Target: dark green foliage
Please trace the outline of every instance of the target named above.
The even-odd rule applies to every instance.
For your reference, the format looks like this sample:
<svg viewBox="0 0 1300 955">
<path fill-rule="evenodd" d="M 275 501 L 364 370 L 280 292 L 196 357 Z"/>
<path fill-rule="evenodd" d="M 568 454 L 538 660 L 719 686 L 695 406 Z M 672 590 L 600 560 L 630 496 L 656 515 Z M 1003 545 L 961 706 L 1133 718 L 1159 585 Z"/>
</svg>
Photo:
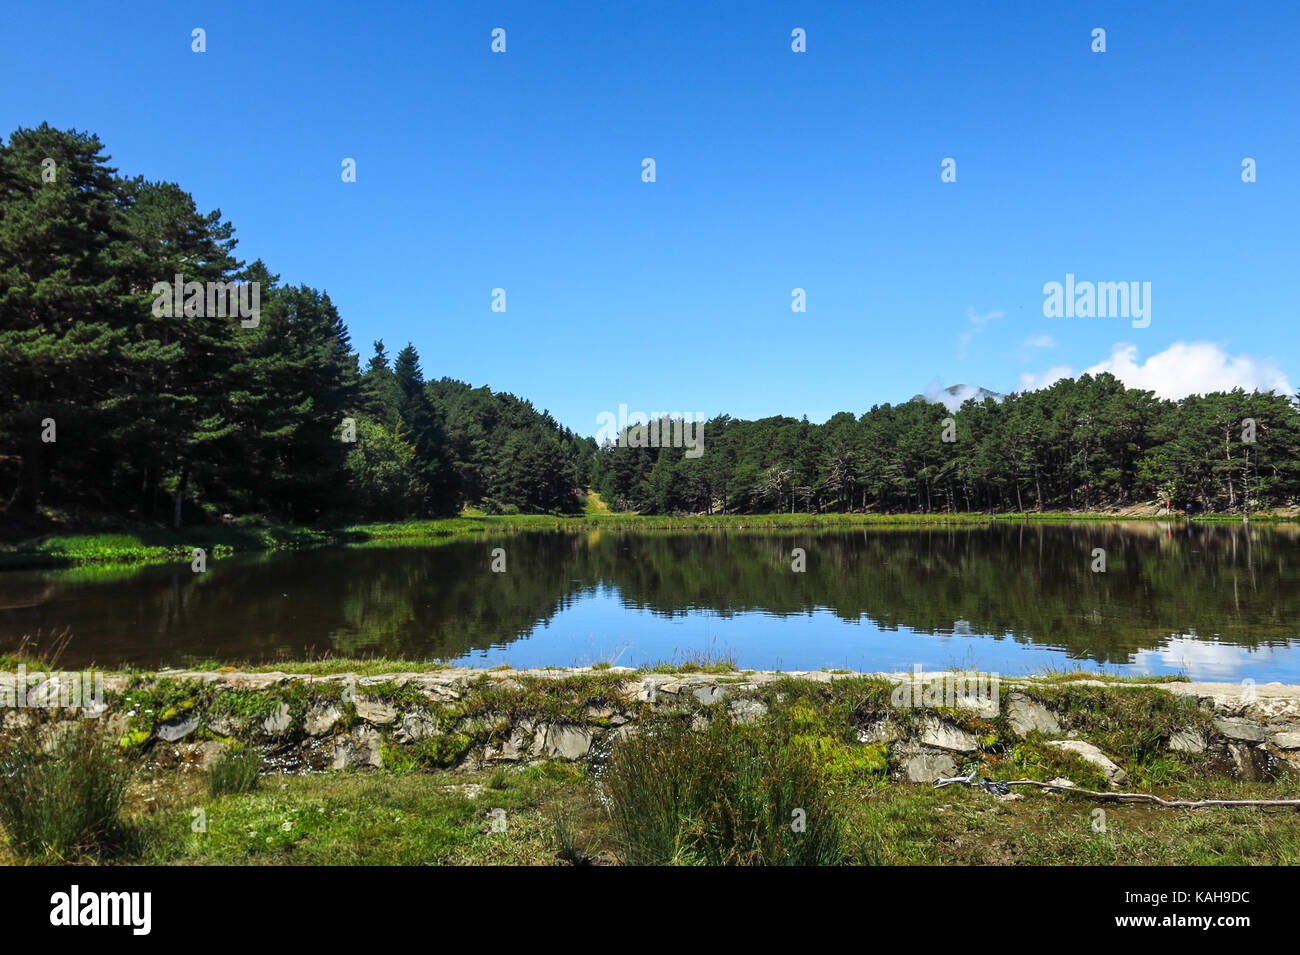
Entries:
<svg viewBox="0 0 1300 955">
<path fill-rule="evenodd" d="M 24 513 L 33 512 L 45 493 L 77 483 L 109 460 L 103 425 L 113 412 L 99 383 L 122 370 L 122 351 L 126 344 L 130 309 L 125 304 L 128 236 L 122 207 L 130 202 L 130 184 L 116 177 L 96 136 L 75 132 L 62 133 L 44 125 L 34 130 L 19 129 L 0 150 L 0 449 L 0 501 Z M 59 442 L 41 441 L 43 420 L 56 420 Z M 65 460 L 59 452 L 68 446 L 80 449 L 72 460 Z M 45 169 L 53 170 L 54 181 L 41 178 Z M 55 161 L 53 168 L 41 165 L 46 157 Z"/>
<path fill-rule="evenodd" d="M 746 422 L 722 416 L 704 423 L 704 454 L 690 459 L 680 447 L 607 446 L 596 452 L 589 483 L 612 508 L 646 513 L 929 512 L 1092 510 L 1170 499 L 1177 511 L 1246 511 L 1291 503 L 1300 497 L 1300 414 L 1289 396 L 1235 391 L 1168 401 L 1126 386 L 1109 374 L 1062 380 L 1045 390 L 968 402 L 955 412 L 923 400 L 874 407 L 859 418 L 841 412 L 820 426 L 782 416 Z M 943 441 L 944 420 L 953 419 L 956 441 Z M 1246 420 L 1254 421 L 1254 441 L 1248 440 Z"/>
<path fill-rule="evenodd" d="M 414 747 L 415 759 L 423 766 L 433 768 L 445 768 L 458 764 L 468 753 L 473 741 L 468 735 L 461 733 L 450 733 L 419 740 Z"/>
<path fill-rule="evenodd" d="M 844 831 L 812 749 L 801 746 L 787 747 L 760 727 L 736 725 L 718 716 L 708 727 L 694 731 L 688 721 L 676 716 L 647 721 L 617 744 L 604 770 L 603 787 L 608 800 L 614 837 L 623 862 L 635 865 L 688 864 L 729 865 L 829 865 L 843 861 Z"/>
<path fill-rule="evenodd" d="M 415 474 L 415 449 L 399 433 L 380 422 L 359 416 L 356 420 L 356 440 L 348 452 L 346 462 L 347 481 L 359 516 L 367 519 L 396 520 L 414 513 L 423 493 Z"/>
<path fill-rule="evenodd" d="M 246 267 L 233 257 L 235 228 L 216 211 L 202 214 L 180 186 L 117 176 L 95 136 L 43 127 L 18 130 L 0 150 L 0 509 L 34 526 L 42 507 L 178 524 L 231 515 L 304 523 L 452 515 L 465 504 L 526 512 L 579 512 L 579 492 L 595 442 L 578 438 L 523 401 L 449 381 L 426 383 L 414 345 L 401 349 L 391 367 L 381 341 L 362 375 L 345 324 L 326 293 L 306 286 L 283 285 L 260 260 Z M 154 290 L 179 274 L 185 283 L 256 283 L 261 297 L 256 323 L 239 314 L 193 314 L 154 307 L 172 298 Z M 41 440 L 52 419 L 55 441 Z"/>
<path fill-rule="evenodd" d="M 689 458 L 683 447 L 596 446 L 520 398 L 446 378 L 426 380 L 416 348 L 408 343 L 391 362 L 380 340 L 362 374 L 341 316 L 324 291 L 284 284 L 260 260 L 246 266 L 234 257 L 234 227 L 216 211 L 202 213 L 181 186 L 118 176 L 96 136 L 44 126 L 16 131 L 0 149 L 0 512 L 0 530 L 38 525 L 43 508 L 177 525 L 233 517 L 316 523 L 454 515 L 467 505 L 497 514 L 581 514 L 587 487 L 615 510 L 659 514 L 1088 510 L 1170 499 L 1179 511 L 1251 511 L 1300 499 L 1300 416 L 1290 397 L 1236 391 L 1165 401 L 1105 374 L 1063 380 L 1041 391 L 967 402 L 956 412 L 924 400 L 837 414 L 821 425 L 782 416 L 746 422 L 723 415 L 704 422 L 704 453 Z M 180 273 L 188 283 L 257 282 L 261 316 L 254 327 L 233 316 L 155 314 L 154 286 Z M 956 441 L 942 440 L 946 418 L 953 418 Z M 58 440 L 41 440 L 52 420 Z"/>
<path fill-rule="evenodd" d="M 488 512 L 514 513 L 580 513 L 578 490 L 587 484 L 587 468 L 596 448 L 595 442 L 560 427 L 547 412 L 538 412 L 530 403 L 485 387 L 476 389 L 464 383 L 445 378 L 428 384 L 426 390 L 445 424 L 459 497 L 467 503 L 481 503 Z"/>
<path fill-rule="evenodd" d="M 130 843 L 130 832 L 119 817 L 131 772 L 114 742 L 106 738 L 98 721 L 83 718 L 70 726 L 44 725 L 7 734 L 0 744 L 0 822 L 12 847 L 24 857 L 55 862 L 72 861 L 83 856 L 108 856 L 121 851 Z"/>
</svg>

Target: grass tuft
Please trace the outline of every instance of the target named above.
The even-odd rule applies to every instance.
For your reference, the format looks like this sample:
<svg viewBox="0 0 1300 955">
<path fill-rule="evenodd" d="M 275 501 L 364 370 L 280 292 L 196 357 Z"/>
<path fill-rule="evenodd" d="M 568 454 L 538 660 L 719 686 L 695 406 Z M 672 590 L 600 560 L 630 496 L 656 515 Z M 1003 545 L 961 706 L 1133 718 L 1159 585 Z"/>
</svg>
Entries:
<svg viewBox="0 0 1300 955">
<path fill-rule="evenodd" d="M 722 716 L 698 732 L 684 719 L 670 717 L 645 723 L 614 747 L 603 778 L 617 851 L 624 863 L 638 865 L 687 864 L 726 865 L 823 865 L 839 863 L 844 855 L 843 829 L 810 749 L 784 746 L 757 728 L 737 725 Z"/>
<path fill-rule="evenodd" d="M 131 847 L 132 831 L 120 818 L 131 775 L 131 767 L 121 759 L 117 746 L 103 734 L 96 720 L 81 720 L 70 725 L 23 727 L 0 741 L 0 824 L 6 832 L 11 849 L 27 860 L 57 863 L 75 861 L 83 857 L 102 858 L 123 853 Z"/>
<path fill-rule="evenodd" d="M 210 771 L 210 795 L 214 798 L 229 794 L 242 794 L 252 792 L 257 786 L 262 762 L 260 753 L 252 747 L 234 746 L 219 755 L 214 761 Z"/>
</svg>

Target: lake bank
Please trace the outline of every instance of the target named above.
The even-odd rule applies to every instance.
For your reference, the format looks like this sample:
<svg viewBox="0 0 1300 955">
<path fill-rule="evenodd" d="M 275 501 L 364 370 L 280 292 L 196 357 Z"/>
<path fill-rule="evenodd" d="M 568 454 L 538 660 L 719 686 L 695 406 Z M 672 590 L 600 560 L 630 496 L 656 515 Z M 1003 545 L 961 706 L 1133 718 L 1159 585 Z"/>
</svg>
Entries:
<svg viewBox="0 0 1300 955">
<path fill-rule="evenodd" d="M 95 564 L 139 564 L 191 560 L 194 548 L 204 549 L 207 558 L 214 559 L 248 552 L 294 550 L 388 541 L 437 541 L 454 537 L 535 530 L 582 531 L 610 529 L 645 531 L 701 531 L 882 528 L 918 526 L 976 526 L 999 522 L 1056 523 L 1080 521 L 1163 521 L 1173 523 L 1229 524 L 1243 523 L 1239 514 L 1172 515 L 1137 513 L 1137 508 L 1113 512 L 846 514 L 800 514 L 657 516 L 622 514 L 589 514 L 581 516 L 522 515 L 490 515 L 319 528 L 285 525 L 245 526 L 203 525 L 175 530 L 163 527 L 129 527 L 120 531 L 48 534 L 0 546 L 0 571 L 68 567 Z M 1300 523 L 1300 511 L 1292 507 L 1251 515 L 1252 523 Z"/>
<path fill-rule="evenodd" d="M 842 862 L 863 864 L 966 863 L 1119 864 L 1300 863 L 1300 814 L 1293 808 L 1168 809 L 1099 799 L 1067 789 L 1151 793 L 1170 799 L 1300 799 L 1300 686 L 1092 680 L 1067 674 L 1014 681 L 976 673 L 893 674 L 639 671 L 610 667 L 517 671 L 443 667 L 410 672 L 183 671 L 106 675 L 104 706 L 97 720 L 135 774 L 127 810 L 152 832 L 144 861 L 164 863 L 615 863 L 628 851 L 605 805 L 609 768 L 617 749 L 649 728 L 688 724 L 701 737 L 721 726 L 775 748 L 783 766 L 807 758 L 816 771 L 824 806 L 842 829 Z M 261 779 L 248 791 L 212 796 L 206 792 L 213 768 L 232 748 L 255 752 Z M 935 790 L 934 778 L 972 771 L 984 779 L 1055 784 L 999 796 L 965 785 Z M 72 712 L 28 707 L 6 711 L 5 733 L 22 721 L 64 724 Z M 196 807 L 207 810 L 202 834 L 191 825 Z"/>
<path fill-rule="evenodd" d="M 410 659 L 465 666 L 562 667 L 609 663 L 635 667 L 707 654 L 750 669 L 883 671 L 956 667 L 1017 675 L 1074 667 L 1128 674 L 1185 674 L 1195 679 L 1300 682 L 1300 524 L 1211 524 L 1144 521 L 997 521 L 961 524 L 886 524 L 800 528 L 630 529 L 627 523 L 508 531 L 493 529 L 419 537 L 387 537 L 340 546 L 211 555 L 196 569 L 187 555 L 168 563 L 117 564 L 94 562 L 72 568 L 12 571 L 0 576 L 0 654 L 36 644 L 36 653 L 62 640 L 65 666 L 160 668 L 309 659 Z"/>
</svg>

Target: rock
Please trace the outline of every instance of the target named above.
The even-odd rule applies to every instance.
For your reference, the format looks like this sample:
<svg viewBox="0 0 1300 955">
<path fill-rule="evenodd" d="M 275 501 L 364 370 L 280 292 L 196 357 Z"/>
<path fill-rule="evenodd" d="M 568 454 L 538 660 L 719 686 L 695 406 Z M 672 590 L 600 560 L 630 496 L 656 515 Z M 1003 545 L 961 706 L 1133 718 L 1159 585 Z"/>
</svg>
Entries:
<svg viewBox="0 0 1300 955">
<path fill-rule="evenodd" d="M 531 724 L 525 722 L 514 728 L 513 732 L 501 745 L 497 750 L 485 754 L 485 758 L 512 761 L 520 760 L 527 753 L 529 745 L 529 737 L 533 732 Z"/>
<path fill-rule="evenodd" d="M 231 718 L 223 716 L 209 716 L 207 722 L 207 726 L 210 731 L 217 736 L 232 737 L 238 734 L 239 727 L 235 720 Z"/>
<path fill-rule="evenodd" d="M 1055 786 L 1059 788 L 1077 788 L 1076 784 L 1072 781 L 1063 777 L 1057 777 L 1049 781 L 1049 785 Z"/>
<path fill-rule="evenodd" d="M 332 768 L 338 770 L 363 766 L 378 768 L 382 766 L 382 759 L 380 745 L 380 737 L 377 731 L 367 726 L 341 736 L 335 740 Z"/>
<path fill-rule="evenodd" d="M 1300 776 L 1300 751 L 1292 750 L 1283 750 L 1271 744 L 1267 744 L 1262 748 L 1274 759 L 1273 768 L 1284 771 L 1293 776 Z"/>
<path fill-rule="evenodd" d="M 656 703 L 658 698 L 659 683 L 653 679 L 647 678 L 638 683 L 632 684 L 629 689 L 625 684 L 624 695 L 625 699 L 635 699 L 641 702 Z"/>
<path fill-rule="evenodd" d="M 373 725 L 385 725 L 393 723 L 398 715 L 396 709 L 382 702 L 358 698 L 354 704 L 359 718 Z"/>
<path fill-rule="evenodd" d="M 196 715 L 188 715 L 162 724 L 157 729 L 156 734 L 158 738 L 166 742 L 177 742 L 196 730 L 200 722 Z"/>
<path fill-rule="evenodd" d="M 1238 775 L 1241 780 L 1249 782 L 1259 781 L 1261 774 L 1256 763 L 1255 751 L 1251 747 L 1238 743 L 1228 743 L 1228 750 L 1233 760 Z"/>
<path fill-rule="evenodd" d="M 436 702 L 454 702 L 461 699 L 461 693 L 451 683 L 434 682 L 421 687 L 421 692 L 427 697 Z"/>
<path fill-rule="evenodd" d="M 207 769 L 213 761 L 227 749 L 227 745 L 214 741 L 204 741 L 198 743 L 182 744 L 180 748 L 185 765 L 198 769 Z"/>
<path fill-rule="evenodd" d="M 727 707 L 730 715 L 737 723 L 751 723 L 756 722 L 766 716 L 768 712 L 766 704 L 759 700 L 742 699 L 732 701 Z"/>
<path fill-rule="evenodd" d="M 408 743 L 434 735 L 438 732 L 438 725 L 435 719 L 424 713 L 416 711 L 404 714 L 401 723 L 394 732 L 394 736 L 399 742 Z"/>
<path fill-rule="evenodd" d="M 1068 752 L 1073 753 L 1088 762 L 1101 768 L 1105 774 L 1108 782 L 1113 785 L 1120 785 L 1127 782 L 1128 777 L 1125 771 L 1093 744 L 1080 740 L 1058 740 L 1047 741 L 1046 745 Z"/>
<path fill-rule="evenodd" d="M 934 751 L 916 751 L 906 756 L 902 764 L 902 774 L 907 781 L 915 783 L 932 783 L 938 776 L 954 776 L 958 767 L 952 756 L 946 753 Z"/>
<path fill-rule="evenodd" d="M 931 717 L 926 719 L 920 742 L 924 745 L 964 753 L 975 752 L 978 748 L 978 741 L 975 736 L 949 723 Z"/>
<path fill-rule="evenodd" d="M 221 681 L 230 685 L 249 690 L 265 690 L 289 681 L 290 675 L 277 671 L 268 673 L 241 673 L 223 674 L 224 679 Z"/>
<path fill-rule="evenodd" d="M 532 751 L 535 755 L 552 758 L 556 757 L 573 760 L 585 756 L 590 750 L 593 739 L 592 733 L 585 728 L 567 725 L 553 724 L 542 724 L 535 729 Z"/>
<path fill-rule="evenodd" d="M 1036 730 L 1046 735 L 1053 735 L 1061 733 L 1061 728 L 1054 714 L 1048 709 L 1022 693 L 1012 693 L 1008 698 L 1008 719 L 1017 735 L 1024 736 L 1031 731 Z"/>
<path fill-rule="evenodd" d="M 996 695 L 991 696 L 968 695 L 956 697 L 955 703 L 957 707 L 973 711 L 978 716 L 985 719 L 992 719 L 997 717 L 999 713 L 999 705 Z"/>
<path fill-rule="evenodd" d="M 1169 745 L 1170 750 L 1178 752 L 1195 753 L 1203 753 L 1206 749 L 1206 742 L 1202 733 L 1198 729 L 1182 728 L 1173 731 L 1170 736 Z"/>
<path fill-rule="evenodd" d="M 610 707 L 598 707 L 589 705 L 586 709 L 585 715 L 588 720 L 597 721 L 608 720 L 615 716 L 617 711 Z"/>
<path fill-rule="evenodd" d="M 286 703 L 281 702 L 274 713 L 263 721 L 262 726 L 264 732 L 269 735 L 280 735 L 288 731 L 292 723 L 289 707 Z"/>
<path fill-rule="evenodd" d="M 1264 726 L 1252 720 L 1239 718 L 1221 718 L 1217 717 L 1213 719 L 1213 724 L 1218 731 L 1228 739 L 1254 743 L 1265 742 L 1267 735 Z"/>
<path fill-rule="evenodd" d="M 305 721 L 305 733 L 315 738 L 331 732 L 343 715 L 340 709 L 332 703 L 316 704 L 309 713 Z"/>
<path fill-rule="evenodd" d="M 1243 708 L 1242 716 L 1253 719 L 1259 722 L 1283 722 L 1300 718 L 1300 700 L 1290 699 L 1273 699 L 1261 698 L 1247 703 Z"/>
<path fill-rule="evenodd" d="M 891 742 L 902 737 L 901 730 L 894 721 L 887 719 L 882 719 L 859 730 L 857 736 L 858 742 L 866 744 L 884 742 Z"/>
<path fill-rule="evenodd" d="M 1272 744 L 1280 750 L 1296 750 L 1300 749 L 1300 732 L 1285 732 L 1276 734 L 1272 739 Z"/>
<path fill-rule="evenodd" d="M 706 685 L 698 688 L 693 691 L 693 695 L 695 699 L 704 704 L 708 705 L 721 701 L 727 694 L 727 690 L 725 687 L 713 685 Z"/>
<path fill-rule="evenodd" d="M 484 733 L 493 734 L 504 732 L 509 728 L 509 719 L 505 714 L 494 712 L 488 712 L 477 716 L 461 720 L 456 725 L 456 730 L 470 736 L 476 736 Z"/>
</svg>

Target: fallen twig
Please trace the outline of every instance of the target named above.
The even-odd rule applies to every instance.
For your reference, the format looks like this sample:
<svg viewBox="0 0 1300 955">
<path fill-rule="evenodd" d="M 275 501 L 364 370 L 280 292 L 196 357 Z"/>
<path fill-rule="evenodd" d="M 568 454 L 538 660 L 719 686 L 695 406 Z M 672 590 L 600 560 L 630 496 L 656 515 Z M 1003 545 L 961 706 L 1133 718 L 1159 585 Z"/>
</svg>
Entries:
<svg viewBox="0 0 1300 955">
<path fill-rule="evenodd" d="M 1097 800 L 1117 802 L 1149 802 L 1166 808 L 1249 807 L 1283 807 L 1300 808 L 1300 799 L 1270 799 L 1248 800 L 1215 799 L 1195 800 L 1167 800 L 1151 794 L 1123 792 L 1101 792 L 1075 787 L 1029 780 L 996 781 L 985 779 L 976 780 L 973 772 L 966 777 L 936 778 L 935 789 L 955 784 L 977 786 L 997 795 L 1005 794 L 1009 787 L 1026 786 L 1084 795 Z"/>
</svg>

